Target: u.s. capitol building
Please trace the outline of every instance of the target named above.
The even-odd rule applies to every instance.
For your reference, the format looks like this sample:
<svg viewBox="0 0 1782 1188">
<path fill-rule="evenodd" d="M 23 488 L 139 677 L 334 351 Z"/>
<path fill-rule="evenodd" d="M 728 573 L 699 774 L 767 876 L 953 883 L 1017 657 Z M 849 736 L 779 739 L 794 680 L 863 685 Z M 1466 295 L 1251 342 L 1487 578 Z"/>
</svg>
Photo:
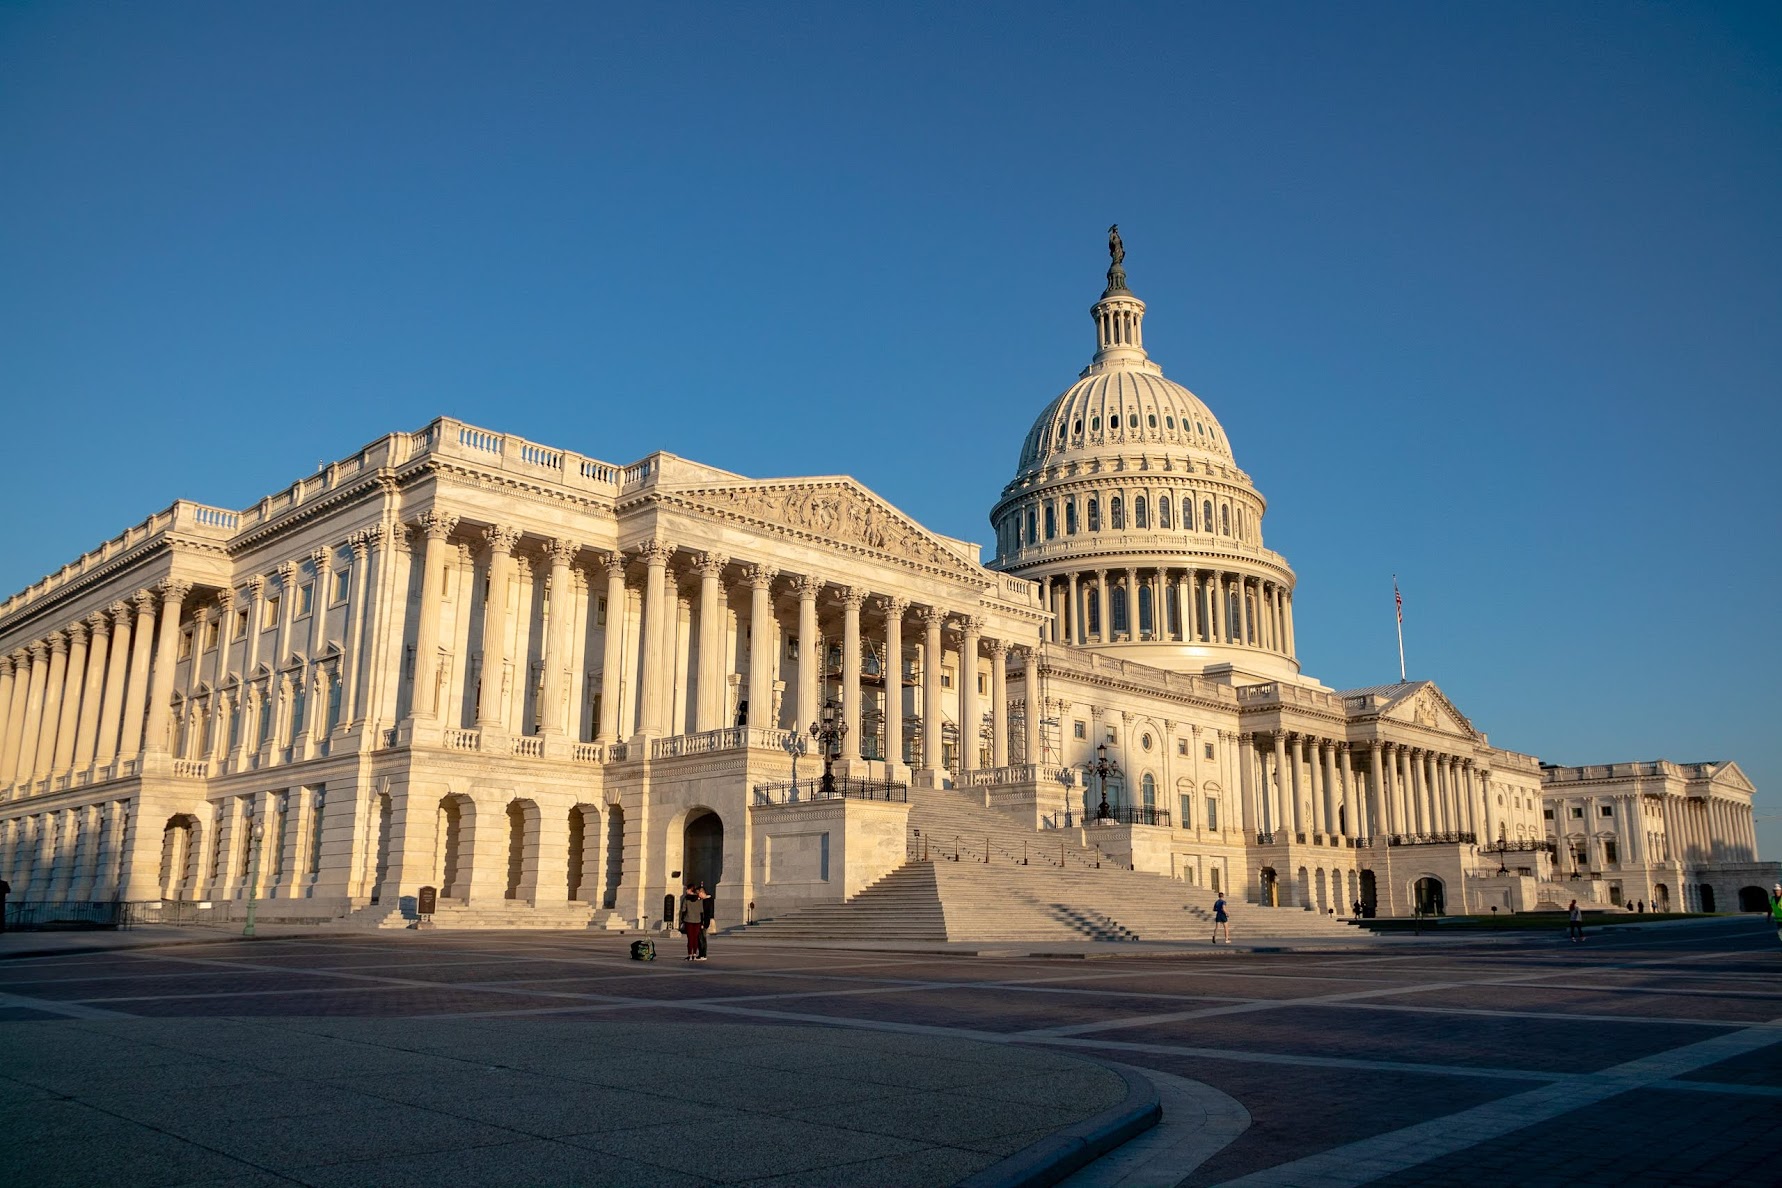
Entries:
<svg viewBox="0 0 1782 1188">
<path fill-rule="evenodd" d="M 252 895 L 262 917 L 407 924 L 423 887 L 436 889 L 439 924 L 621 927 L 652 923 L 687 880 L 716 887 L 719 922 L 817 920 L 836 928 L 890 885 L 933 901 L 910 935 L 1198 935 L 1211 894 L 1318 917 L 1523 909 L 1569 901 L 1660 910 L 1736 910 L 1777 877 L 1756 853 L 1751 785 L 1734 762 L 1553 767 L 1494 744 L 1430 681 L 1336 690 L 1303 673 L 1296 658 L 1293 569 L 1263 542 L 1265 504 L 1211 410 L 1149 358 L 1116 240 L 1089 366 L 1037 416 L 992 516 L 995 554 L 927 530 L 846 476 L 752 479 L 661 452 L 626 467 L 442 417 L 417 431 L 392 433 L 241 510 L 177 502 L 0 604 L 0 868 L 17 904 L 128 902 L 168 914 L 240 915 Z M 974 870 L 996 872 L 997 912 L 948 910 Z"/>
</svg>

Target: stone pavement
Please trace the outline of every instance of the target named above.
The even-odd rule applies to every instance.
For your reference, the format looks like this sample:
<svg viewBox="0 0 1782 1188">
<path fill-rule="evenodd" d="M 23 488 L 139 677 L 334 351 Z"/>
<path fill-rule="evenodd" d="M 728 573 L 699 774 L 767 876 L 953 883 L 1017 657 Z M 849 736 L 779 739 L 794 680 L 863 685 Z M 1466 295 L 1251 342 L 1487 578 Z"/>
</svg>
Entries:
<svg viewBox="0 0 1782 1188">
<path fill-rule="evenodd" d="M 791 948 L 720 937 L 707 964 L 626 961 L 627 938 L 581 934 L 304 933 L 246 941 L 201 934 L 178 945 L 125 946 L 0 961 L 0 1097 L 7 1114 L 0 1180 L 22 1183 L 766 1183 L 877 1184 L 1018 1183 L 1119 1138 L 1131 1138 L 1067 1180 L 1070 1185 L 1456 1183 L 1774 1183 L 1782 1158 L 1782 956 L 1771 929 L 1738 918 L 1597 935 L 1581 947 L 1550 936 L 1280 953 L 1143 951 L 1122 945 L 1058 956 Z M 1142 1130 L 1151 1101 L 1161 1102 L 1162 1122 Z"/>
</svg>

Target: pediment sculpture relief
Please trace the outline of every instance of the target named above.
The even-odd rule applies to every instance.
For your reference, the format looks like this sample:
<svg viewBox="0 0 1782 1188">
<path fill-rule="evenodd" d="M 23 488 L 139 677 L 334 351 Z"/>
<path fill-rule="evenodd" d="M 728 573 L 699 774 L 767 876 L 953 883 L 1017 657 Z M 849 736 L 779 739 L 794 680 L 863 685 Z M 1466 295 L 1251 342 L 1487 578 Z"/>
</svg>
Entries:
<svg viewBox="0 0 1782 1188">
<path fill-rule="evenodd" d="M 688 492 L 688 497 L 695 502 L 740 513 L 748 517 L 804 531 L 838 542 L 863 546 L 874 551 L 897 555 L 920 563 L 958 570 L 966 568 L 957 556 L 942 548 L 922 531 L 893 514 L 885 506 L 848 486 L 778 488 L 757 486 Z"/>
</svg>

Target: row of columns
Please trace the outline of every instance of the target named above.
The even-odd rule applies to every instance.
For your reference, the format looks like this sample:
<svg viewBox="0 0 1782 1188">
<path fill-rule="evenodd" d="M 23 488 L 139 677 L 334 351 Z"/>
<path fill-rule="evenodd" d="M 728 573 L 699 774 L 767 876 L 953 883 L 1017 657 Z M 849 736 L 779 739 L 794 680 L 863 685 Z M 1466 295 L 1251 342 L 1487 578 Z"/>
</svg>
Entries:
<svg viewBox="0 0 1782 1188">
<path fill-rule="evenodd" d="M 17 901 L 107 902 L 120 897 L 126 870 L 126 839 L 131 822 L 129 802 L 119 800 L 16 817 L 0 823 L 0 871 L 6 871 Z"/>
<path fill-rule="evenodd" d="M 1124 593 L 1127 639 L 1228 644 L 1255 647 L 1288 656 L 1294 655 L 1291 589 L 1267 577 L 1214 569 L 1130 566 L 1122 569 L 1105 569 L 1049 575 L 1039 579 L 1046 587 L 1045 599 L 1054 616 L 1049 632 L 1050 640 L 1082 646 L 1114 642 L 1112 592 Z M 1150 630 L 1143 630 L 1139 613 L 1141 589 L 1149 592 L 1152 612 Z M 1092 598 L 1096 609 L 1093 626 L 1089 612 Z"/>
<path fill-rule="evenodd" d="M 1380 740 L 1357 744 L 1293 731 L 1241 734 L 1245 759 L 1241 770 L 1246 830 L 1282 841 L 1315 834 L 1344 839 L 1471 833 L 1483 844 L 1490 819 L 1487 793 L 1490 773 L 1476 767 L 1472 759 Z M 1356 762 L 1365 753 L 1366 767 Z"/>
</svg>

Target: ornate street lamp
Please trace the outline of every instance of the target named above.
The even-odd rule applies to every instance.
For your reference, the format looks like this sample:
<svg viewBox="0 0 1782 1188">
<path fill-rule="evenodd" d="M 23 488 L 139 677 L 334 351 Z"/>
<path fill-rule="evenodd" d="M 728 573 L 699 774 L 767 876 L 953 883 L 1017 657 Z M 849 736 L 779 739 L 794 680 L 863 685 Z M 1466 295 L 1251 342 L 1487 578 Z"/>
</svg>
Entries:
<svg viewBox="0 0 1782 1188">
<path fill-rule="evenodd" d="M 264 832 L 263 824 L 256 818 L 251 829 L 253 851 L 251 857 L 245 923 L 242 935 L 246 937 L 254 937 L 256 933 L 256 893 L 260 865 L 261 843 Z"/>
<path fill-rule="evenodd" d="M 820 787 L 820 794 L 826 798 L 835 796 L 835 786 L 832 768 L 841 742 L 848 732 L 847 723 L 840 720 L 837 703 L 832 699 L 826 702 L 821 712 L 821 721 L 811 723 L 809 733 L 822 749 L 824 772 Z"/>
<path fill-rule="evenodd" d="M 1497 848 L 1500 856 L 1500 867 L 1497 873 L 1501 875 L 1507 874 L 1507 868 L 1505 864 L 1504 857 L 1507 850 L 1507 835 L 1505 825 L 1500 821 L 1500 833 L 1499 844 Z"/>
<path fill-rule="evenodd" d="M 1098 820 L 1107 820 L 1113 816 L 1107 797 L 1107 785 L 1109 776 L 1120 772 L 1118 761 L 1108 758 L 1106 743 L 1097 745 L 1097 758 L 1086 765 L 1088 772 L 1098 777 L 1100 785 L 1100 801 L 1096 815 Z"/>
<path fill-rule="evenodd" d="M 782 745 L 792 758 L 792 797 L 796 800 L 798 784 L 798 759 L 807 752 L 807 747 L 804 738 L 794 733 L 788 733 Z"/>
</svg>

